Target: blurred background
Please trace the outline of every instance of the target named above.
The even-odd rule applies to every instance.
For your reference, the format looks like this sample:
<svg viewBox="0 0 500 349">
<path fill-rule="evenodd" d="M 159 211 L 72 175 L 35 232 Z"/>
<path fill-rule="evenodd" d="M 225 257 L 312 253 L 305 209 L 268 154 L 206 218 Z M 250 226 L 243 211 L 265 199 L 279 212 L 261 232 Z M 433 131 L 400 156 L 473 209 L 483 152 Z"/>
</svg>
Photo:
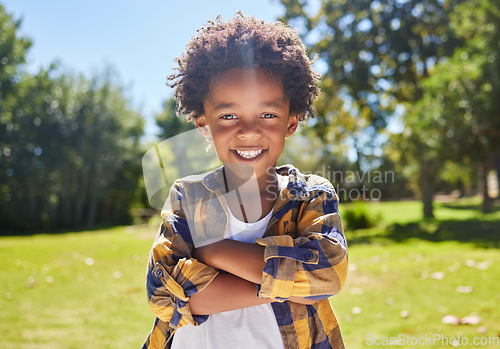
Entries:
<svg viewBox="0 0 500 349">
<path fill-rule="evenodd" d="M 322 74 L 321 95 L 316 102 L 317 118 L 308 120 L 290 140 L 279 163 L 292 163 L 304 172 L 323 175 L 335 185 L 342 203 L 340 208 L 351 249 L 352 268 L 346 292 L 331 300 L 340 317 L 349 348 L 364 347 L 366 334 L 382 336 L 439 332 L 498 339 L 500 321 L 497 306 L 500 296 L 498 285 L 500 226 L 499 191 L 500 171 L 500 3 L 496 0 L 281 0 L 192 2 L 150 1 L 144 3 L 125 1 L 0 0 L 0 259 L 2 323 L 3 348 L 57 347 L 58 337 L 72 335 L 60 348 L 105 347 L 115 348 L 138 347 L 152 324 L 143 289 L 146 257 L 159 222 L 157 210 L 150 208 L 140 161 L 149 148 L 194 127 L 175 116 L 177 106 L 165 81 L 187 42 L 205 22 L 220 13 L 226 20 L 239 10 L 267 21 L 280 20 L 297 29 L 315 61 L 314 68 Z M 58 296 L 63 305 L 47 307 Z M 429 303 L 429 294 L 442 294 Z M 88 330 L 96 335 L 88 343 Z"/>
</svg>

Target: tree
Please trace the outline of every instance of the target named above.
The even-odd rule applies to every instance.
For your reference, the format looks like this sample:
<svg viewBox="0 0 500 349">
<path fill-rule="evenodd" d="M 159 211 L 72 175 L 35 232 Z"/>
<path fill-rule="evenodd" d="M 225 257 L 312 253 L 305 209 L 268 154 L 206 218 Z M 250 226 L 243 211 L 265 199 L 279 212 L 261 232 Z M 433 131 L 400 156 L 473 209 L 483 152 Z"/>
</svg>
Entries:
<svg viewBox="0 0 500 349">
<path fill-rule="evenodd" d="M 377 145 L 378 133 L 384 129 L 396 110 L 403 110 L 403 122 L 409 125 L 412 121 L 409 110 L 424 97 L 423 81 L 429 77 L 435 65 L 453 54 L 456 48 L 462 45 L 464 37 L 457 37 L 450 24 L 450 15 L 463 0 L 391 0 L 383 1 L 357 0 L 348 2 L 340 0 L 324 0 L 312 3 L 298 0 L 281 0 L 286 7 L 285 19 L 305 27 L 304 39 L 328 66 L 322 88 L 326 102 L 340 95 L 352 117 L 339 117 L 338 109 L 323 108 L 320 102 L 318 110 L 322 110 L 319 123 L 325 131 L 334 134 L 336 125 L 342 125 L 337 132 L 344 134 L 331 135 L 329 140 L 344 137 L 346 132 L 354 138 L 352 142 L 359 158 L 369 149 Z M 432 217 L 432 199 L 435 183 L 441 163 L 433 157 L 433 148 L 417 145 L 420 140 L 419 130 L 411 131 L 407 125 L 407 136 L 402 144 L 394 146 L 398 151 L 406 143 L 414 152 L 400 152 L 399 160 L 407 158 L 408 162 L 416 165 L 419 181 L 418 187 L 424 206 L 424 216 Z M 393 140 L 402 142 L 404 137 L 394 136 Z"/>
<path fill-rule="evenodd" d="M 418 101 L 422 96 L 421 81 L 429 75 L 429 69 L 442 57 L 450 56 L 459 42 L 455 37 L 449 26 L 449 14 L 460 0 L 410 0 L 404 1 L 392 0 L 382 1 L 360 0 L 349 1 L 337 0 L 326 0 L 311 2 L 296 0 L 281 0 L 286 9 L 284 20 L 302 28 L 305 42 L 309 45 L 311 52 L 318 54 L 320 59 L 327 63 L 328 67 L 321 86 L 323 98 L 318 102 L 320 135 L 331 134 L 326 141 L 344 139 L 349 134 L 359 157 L 362 157 L 366 147 L 373 148 L 379 131 L 384 129 L 398 104 Z M 344 106 L 350 113 L 342 112 L 342 104 L 338 102 L 339 97 L 346 102 Z"/>
<path fill-rule="evenodd" d="M 482 211 L 489 212 L 493 209 L 492 200 L 488 194 L 488 172 L 493 166 L 494 156 L 500 154 L 500 59 L 498 55 L 498 48 L 500 41 L 499 25 L 500 21 L 500 4 L 494 1 L 484 0 L 468 0 L 456 8 L 451 17 L 451 26 L 460 38 L 464 39 L 464 46 L 457 49 L 451 58 L 441 61 L 424 84 L 425 92 L 421 103 L 415 108 L 419 118 L 426 120 L 427 130 L 420 129 L 421 136 L 427 138 L 440 127 L 441 131 L 433 137 L 437 152 L 433 155 L 436 162 L 441 162 L 445 159 L 451 159 L 458 163 L 469 162 L 480 166 L 483 195 Z"/>
<path fill-rule="evenodd" d="M 126 223 L 130 219 L 129 211 L 136 193 L 138 181 L 141 174 L 141 151 L 139 141 L 143 131 L 143 119 L 132 107 L 114 71 L 109 67 L 89 78 L 63 72 L 54 65 L 35 74 L 30 74 L 22 70 L 26 52 L 31 44 L 30 40 L 17 36 L 21 21 L 14 21 L 0 5 L 0 226 L 4 229 L 34 229 L 91 226 L 103 223 Z"/>
<path fill-rule="evenodd" d="M 15 20 L 5 11 L 4 7 L 0 4 L 0 90 L 0 107 L 1 108 L 9 94 L 13 92 L 13 88 L 20 74 L 18 67 L 22 66 L 25 62 L 25 58 L 27 51 L 31 45 L 30 39 L 18 35 L 18 31 L 21 25 L 21 20 Z"/>
<path fill-rule="evenodd" d="M 177 116 L 177 106 L 174 98 L 170 98 L 165 100 L 163 106 L 163 110 L 158 114 L 155 117 L 157 125 L 161 128 L 161 132 L 158 136 L 162 139 L 167 139 L 193 129 L 195 128 L 194 124 L 188 122 L 184 120 Z"/>
<path fill-rule="evenodd" d="M 48 70 L 41 69 L 37 75 L 24 74 L 16 86 L 17 94 L 9 109 L 11 123 L 2 126 L 6 128 L 5 147 L 9 148 L 9 156 L 1 164 L 7 168 L 8 177 L 1 189 L 4 195 L 1 204 L 3 227 L 22 229 L 34 229 L 91 226 L 102 223 L 126 223 L 141 173 L 139 139 L 142 133 L 143 120 L 140 115 L 131 109 L 111 70 L 95 75 L 92 79 L 61 73 L 53 68 Z"/>
<path fill-rule="evenodd" d="M 41 146 L 40 137 L 54 140 L 54 135 L 45 117 L 45 110 L 50 107 L 45 98 L 53 87 L 53 82 L 49 79 L 46 71 L 41 71 L 36 76 L 24 75 L 15 85 L 16 93 L 9 102 L 9 108 L 3 112 L 6 117 L 1 124 L 4 131 L 2 139 L 4 154 L 1 164 L 4 177 L 1 190 L 3 195 L 1 200 L 3 216 L 3 220 L 7 221 L 3 226 L 16 226 L 37 227 L 40 218 L 38 213 L 43 211 L 37 199 L 45 193 L 50 183 L 44 183 L 47 169 L 46 164 L 51 152 L 48 146 L 44 144 L 45 155 Z"/>
<path fill-rule="evenodd" d="M 70 211 L 74 211 L 74 224 L 91 226 L 100 221 L 124 221 L 128 214 L 141 171 L 140 165 L 141 151 L 138 140 L 142 134 L 143 118 L 131 108 L 122 88 L 117 80 L 117 74 L 109 67 L 101 73 L 95 74 L 90 80 L 84 77 L 60 76 L 61 84 L 66 86 L 65 102 L 61 104 L 61 113 L 69 126 L 64 129 L 65 133 L 64 137 L 68 161 L 66 165 L 64 178 L 66 190 L 62 193 L 66 207 L 76 205 Z M 72 183 L 78 183 L 77 189 L 73 188 Z"/>
<path fill-rule="evenodd" d="M 27 38 L 19 35 L 18 31 L 21 24 L 20 20 L 15 20 L 5 11 L 4 7 L 0 4 L 0 108 L 0 206 L 3 212 L 4 205 L 8 206 L 12 204 L 12 189 L 9 183 L 18 179 L 14 177 L 14 171 L 11 166 L 12 162 L 13 149 L 12 148 L 15 141 L 12 136 L 12 133 L 17 131 L 20 126 L 15 120 L 15 116 L 11 112 L 11 106 L 16 100 L 17 88 L 17 83 L 21 77 L 21 71 L 20 69 L 25 62 L 25 58 L 28 50 L 31 45 L 31 41 Z M 2 226 L 6 214 L 2 213 L 0 220 L 0 226 Z"/>
</svg>

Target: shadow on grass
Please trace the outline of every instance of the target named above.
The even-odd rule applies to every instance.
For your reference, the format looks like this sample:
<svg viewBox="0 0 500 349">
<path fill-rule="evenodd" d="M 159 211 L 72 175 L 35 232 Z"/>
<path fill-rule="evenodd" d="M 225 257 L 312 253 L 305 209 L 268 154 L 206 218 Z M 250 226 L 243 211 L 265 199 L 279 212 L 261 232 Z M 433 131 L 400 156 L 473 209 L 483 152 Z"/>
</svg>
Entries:
<svg viewBox="0 0 500 349">
<path fill-rule="evenodd" d="M 473 211 L 477 216 L 466 219 L 422 219 L 417 221 L 401 223 L 390 223 L 385 226 L 381 226 L 370 229 L 352 231 L 348 239 L 350 244 L 363 244 L 393 242 L 405 242 L 411 239 L 419 239 L 433 242 L 450 241 L 454 241 L 466 243 L 470 243 L 482 248 L 500 248 L 500 205 L 500 201 L 496 199 L 493 213 L 484 215 L 480 211 L 481 204 L 469 201 L 459 200 L 449 203 L 441 203 L 436 206 L 436 212 L 444 208 L 448 210 L 456 210 L 457 217 L 461 217 L 458 213 L 465 211 Z"/>
<path fill-rule="evenodd" d="M 388 226 L 384 229 L 378 229 L 370 231 L 359 231 L 359 235 L 354 231 L 349 240 L 349 244 L 365 244 L 390 240 L 394 242 L 405 242 L 411 239 L 419 239 L 433 242 L 450 241 L 456 241 L 466 243 L 471 243 L 478 247 L 485 248 L 500 248 L 500 220 L 494 220 L 490 221 L 478 219 L 470 219 L 468 220 L 425 220 L 401 224 L 397 223 Z"/>
<path fill-rule="evenodd" d="M 0 237 L 15 237 L 13 236 L 21 237 L 25 236 L 26 237 L 43 234 L 50 235 L 59 235 L 71 233 L 86 232 L 96 232 L 102 230 L 106 230 L 118 227 L 116 225 L 104 224 L 102 225 L 98 225 L 91 227 L 69 228 L 46 229 L 20 230 L 11 230 L 0 228 Z"/>
<path fill-rule="evenodd" d="M 478 219 L 465 220 L 455 220 L 425 221 L 402 224 L 395 224 L 389 227 L 386 237 L 396 242 L 403 242 L 409 239 L 414 238 L 435 242 L 446 241 L 454 241 L 472 243 L 479 247 L 488 248 L 500 248 L 500 221 L 486 221 Z"/>
<path fill-rule="evenodd" d="M 475 204 L 459 204 L 461 205 L 455 204 L 441 204 L 442 207 L 445 208 L 456 210 L 475 210 L 479 211 L 480 209 L 479 205 Z"/>
</svg>

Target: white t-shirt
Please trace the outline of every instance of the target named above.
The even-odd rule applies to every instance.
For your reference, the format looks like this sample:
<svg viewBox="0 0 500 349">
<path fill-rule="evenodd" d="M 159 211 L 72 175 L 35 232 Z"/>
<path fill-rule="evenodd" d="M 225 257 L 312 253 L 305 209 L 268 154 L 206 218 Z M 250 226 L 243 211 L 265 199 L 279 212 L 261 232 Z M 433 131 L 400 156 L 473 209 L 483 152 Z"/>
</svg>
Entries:
<svg viewBox="0 0 500 349">
<path fill-rule="evenodd" d="M 172 349 L 234 349 L 246 348 L 250 349 L 261 348 L 279 349 L 284 347 L 282 339 L 271 304 L 263 304 L 210 315 L 207 321 L 197 327 L 189 324 L 177 329 L 173 338 Z M 273 211 L 264 218 L 254 223 L 247 223 L 237 220 L 229 210 L 228 225 L 225 238 L 246 242 L 254 243 L 256 238 L 262 238 Z"/>
</svg>

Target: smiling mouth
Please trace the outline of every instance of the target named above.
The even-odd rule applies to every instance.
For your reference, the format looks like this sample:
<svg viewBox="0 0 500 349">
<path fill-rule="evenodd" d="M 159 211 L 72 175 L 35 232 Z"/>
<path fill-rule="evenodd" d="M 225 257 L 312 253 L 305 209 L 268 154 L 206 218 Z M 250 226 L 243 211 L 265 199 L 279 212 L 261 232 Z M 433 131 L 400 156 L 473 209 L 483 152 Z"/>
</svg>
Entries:
<svg viewBox="0 0 500 349">
<path fill-rule="evenodd" d="M 233 149 L 232 151 L 234 152 L 241 157 L 247 159 L 252 159 L 257 157 L 263 153 L 267 149 L 249 150 L 243 150 Z"/>
</svg>

